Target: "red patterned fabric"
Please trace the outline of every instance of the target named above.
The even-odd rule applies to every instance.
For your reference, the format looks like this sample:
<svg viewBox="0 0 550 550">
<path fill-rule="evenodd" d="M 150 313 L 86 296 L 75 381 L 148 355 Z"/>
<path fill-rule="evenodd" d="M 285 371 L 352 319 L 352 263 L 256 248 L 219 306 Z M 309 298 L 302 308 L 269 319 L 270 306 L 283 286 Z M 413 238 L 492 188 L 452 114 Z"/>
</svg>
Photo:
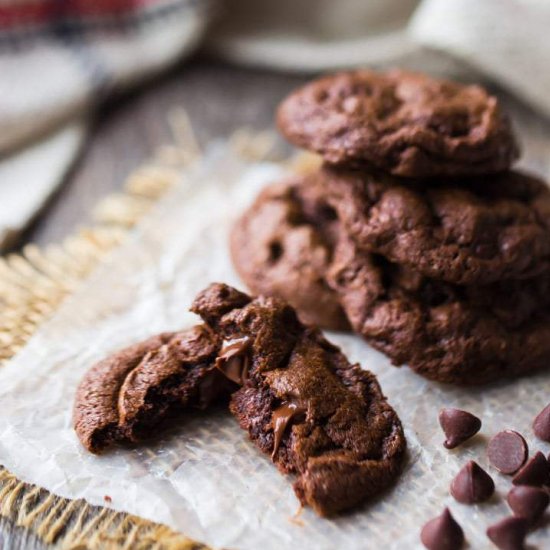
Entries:
<svg viewBox="0 0 550 550">
<path fill-rule="evenodd" d="M 20 28 L 41 27 L 64 20 L 81 21 L 88 19 L 111 19 L 131 15 L 152 7 L 167 5 L 166 0 L 13 0 L 0 6 L 0 30 Z"/>
</svg>

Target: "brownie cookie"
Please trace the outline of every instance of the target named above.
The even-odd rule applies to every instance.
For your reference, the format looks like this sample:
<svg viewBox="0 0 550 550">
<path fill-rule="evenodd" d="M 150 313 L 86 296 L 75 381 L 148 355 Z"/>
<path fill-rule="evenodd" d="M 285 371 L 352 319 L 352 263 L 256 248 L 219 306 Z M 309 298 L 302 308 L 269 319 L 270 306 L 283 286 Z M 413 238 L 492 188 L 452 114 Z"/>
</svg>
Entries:
<svg viewBox="0 0 550 550">
<path fill-rule="evenodd" d="M 324 277 L 331 260 L 331 227 L 334 223 L 335 213 L 327 204 L 322 190 L 315 175 L 289 179 L 269 186 L 258 197 L 253 204 L 236 223 L 231 233 L 231 254 L 235 268 L 248 287 L 255 293 L 279 297 L 290 303 L 297 311 L 304 323 L 316 325 L 335 330 L 344 330 L 350 328 L 334 291 L 327 286 Z"/>
<path fill-rule="evenodd" d="M 550 270 L 550 190 L 543 181 L 519 171 L 463 180 L 455 185 L 451 182 L 429 185 L 419 182 L 401 185 L 399 180 L 371 172 L 337 170 L 326 167 L 320 172 L 319 179 L 325 187 L 329 201 L 337 211 L 340 221 L 362 249 L 383 255 L 393 262 L 407 266 L 427 276 L 459 284 L 483 284 L 505 279 L 531 278 Z"/>
<path fill-rule="evenodd" d="M 344 235 L 336 248 L 333 266 L 328 275 L 328 281 L 338 292 L 353 329 L 360 334 L 374 347 L 387 354 L 395 365 L 407 364 L 422 376 L 441 382 L 460 384 L 479 384 L 511 376 L 521 375 L 550 365 L 550 278 L 546 275 L 527 281 L 506 281 L 482 287 L 464 287 L 429 279 L 405 267 L 390 263 L 383 257 L 359 251 L 355 243 Z"/>
<path fill-rule="evenodd" d="M 192 309 L 224 339 L 222 350 L 231 350 L 232 365 L 225 365 L 234 380 L 237 370 L 242 386 L 231 398 L 230 410 L 261 451 L 270 455 L 282 472 L 296 474 L 295 491 L 302 504 L 312 506 L 319 515 L 331 516 L 362 503 L 379 493 L 393 482 L 401 470 L 406 444 L 400 421 L 384 397 L 374 375 L 348 362 L 340 350 L 325 340 L 319 330 L 302 325 L 289 305 L 277 298 L 261 296 L 253 299 L 225 285 L 213 284 L 195 299 Z"/>
<path fill-rule="evenodd" d="M 215 361 L 222 342 L 214 333 L 204 326 L 197 326 L 182 332 L 161 334 L 122 350 L 101 361 L 88 371 L 79 386 L 76 394 L 73 417 L 76 432 L 84 447 L 94 453 L 99 453 L 114 442 L 136 442 L 152 434 L 156 426 L 170 415 L 181 411 L 187 407 L 204 408 L 218 399 L 228 395 L 238 387 L 215 368 Z"/>
<path fill-rule="evenodd" d="M 519 153 L 510 125 L 496 98 L 478 85 L 465 85 L 431 78 L 425 75 L 402 71 L 377 73 L 366 70 L 358 70 L 323 77 L 307 84 L 290 95 L 280 106 L 277 116 L 278 125 L 282 133 L 295 145 L 318 152 L 329 164 L 371 166 L 395 175 L 407 177 L 425 177 L 491 173 L 507 170 Z"/>
</svg>

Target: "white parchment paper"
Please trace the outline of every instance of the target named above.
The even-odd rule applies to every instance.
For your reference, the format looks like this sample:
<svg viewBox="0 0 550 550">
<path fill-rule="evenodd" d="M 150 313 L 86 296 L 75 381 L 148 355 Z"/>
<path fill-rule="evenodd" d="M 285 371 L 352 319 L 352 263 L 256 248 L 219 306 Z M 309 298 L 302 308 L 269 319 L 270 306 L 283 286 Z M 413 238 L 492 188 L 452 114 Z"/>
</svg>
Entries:
<svg viewBox="0 0 550 550">
<path fill-rule="evenodd" d="M 447 491 L 452 477 L 467 460 L 474 459 L 490 470 L 485 455 L 486 438 L 503 428 L 516 429 L 525 435 L 532 450 L 549 451 L 549 446 L 535 440 L 530 428 L 533 417 L 550 399 L 550 373 L 480 389 L 447 388 L 426 381 L 404 368 L 393 368 L 387 359 L 353 335 L 329 334 L 331 340 L 341 346 L 351 359 L 374 371 L 405 426 L 409 447 L 408 465 L 396 486 L 381 498 L 353 514 L 331 521 L 318 518 L 308 509 L 295 518 L 299 506 L 291 488 L 291 480 L 281 476 L 267 458 L 255 449 L 230 415 L 223 412 L 190 414 L 184 423 L 148 446 L 117 450 L 96 458 L 82 449 L 72 429 L 71 410 L 75 388 L 85 371 L 105 354 L 162 330 L 177 329 L 197 322 L 187 310 L 196 292 L 214 280 L 242 286 L 230 265 L 227 240 L 231 223 L 265 183 L 279 176 L 282 169 L 273 164 L 247 165 L 220 145 L 209 152 L 201 167 L 183 181 L 136 230 L 134 236 L 73 295 L 0 373 L 0 462 L 16 475 L 66 497 L 83 498 L 95 504 L 104 504 L 105 494 L 113 498 L 109 506 L 167 524 L 199 540 L 218 547 L 250 549 L 293 548 L 306 549 L 358 548 L 411 549 L 419 547 L 419 527 L 448 504 L 463 527 L 471 548 L 490 548 L 485 532 L 487 525 L 508 513 L 504 498 L 511 482 L 491 469 L 499 494 L 489 503 L 470 507 L 453 502 Z M 482 434 L 454 451 L 444 449 L 436 415 L 442 406 L 463 407 L 483 418 Z M 548 525 L 530 536 L 531 543 L 548 547 Z"/>
</svg>

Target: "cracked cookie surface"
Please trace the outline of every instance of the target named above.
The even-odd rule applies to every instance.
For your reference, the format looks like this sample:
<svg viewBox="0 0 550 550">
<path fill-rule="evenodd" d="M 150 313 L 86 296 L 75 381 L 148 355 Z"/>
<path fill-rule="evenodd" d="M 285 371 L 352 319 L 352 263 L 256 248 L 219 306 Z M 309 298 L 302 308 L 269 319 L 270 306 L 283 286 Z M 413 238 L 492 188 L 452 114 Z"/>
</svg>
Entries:
<svg viewBox="0 0 550 550">
<path fill-rule="evenodd" d="M 321 172 L 320 180 L 325 187 L 329 201 L 335 209 L 342 224 L 362 249 L 383 255 L 393 262 L 407 266 L 429 277 L 459 284 L 483 284 L 501 280 L 534 277 L 550 270 L 550 190 L 542 180 L 520 172 L 509 172 L 502 174 L 465 179 L 457 184 L 445 182 L 429 185 L 419 182 L 402 185 L 399 180 L 372 172 L 349 170 L 337 170 L 326 167 Z"/>
<path fill-rule="evenodd" d="M 365 69 L 326 76 L 305 85 L 294 92 L 284 100 L 278 110 L 277 123 L 282 132 L 294 145 L 320 153 L 327 163 L 343 165 L 367 165 L 402 177 L 425 177 L 491 173 L 507 170 L 518 155 L 518 148 L 508 120 L 497 99 L 481 87 L 440 80 L 420 74 L 397 70 L 379 74 Z"/>
<path fill-rule="evenodd" d="M 341 301 L 354 330 L 361 335 L 372 345 L 389 356 L 396 365 L 406 364 L 421 375 L 440 382 L 471 385 L 522 375 L 550 366 L 550 277 L 545 275 L 528 281 L 505 281 L 485 286 L 463 287 L 427 278 L 405 267 L 392 264 L 382 257 L 359 251 L 352 240 L 343 236 L 336 249 L 327 281 L 339 292 Z"/>
<path fill-rule="evenodd" d="M 74 407 L 73 418 L 76 433 L 84 447 L 94 453 L 99 453 L 115 442 L 137 442 L 149 436 L 159 424 L 172 414 L 180 413 L 188 407 L 205 408 L 218 399 L 228 396 L 236 387 L 214 367 L 221 340 L 205 326 L 197 326 L 181 332 L 160 334 L 115 353 L 95 365 L 86 373 L 77 390 Z"/>
<path fill-rule="evenodd" d="M 241 278 L 254 293 L 275 296 L 286 300 L 296 309 L 303 322 L 335 330 L 347 330 L 349 326 L 334 291 L 326 284 L 325 275 L 331 260 L 332 242 L 331 227 L 336 214 L 325 200 L 323 191 L 317 182 L 316 175 L 291 178 L 272 184 L 263 190 L 255 201 L 239 219 L 232 230 L 230 246 L 233 263 Z"/>
<path fill-rule="evenodd" d="M 251 298 L 225 285 L 213 284 L 195 299 L 192 310 L 200 315 L 225 341 L 224 347 L 238 345 L 243 386 L 231 397 L 230 410 L 261 451 L 270 455 L 282 472 L 296 474 L 295 491 L 302 504 L 312 506 L 319 515 L 331 516 L 365 502 L 392 484 L 401 470 L 406 444 L 400 421 L 383 395 L 374 375 L 348 362 L 340 350 L 325 340 L 319 331 L 301 324 L 292 308 L 280 299 L 269 297 Z"/>
<path fill-rule="evenodd" d="M 378 255 L 361 250 L 332 214 L 317 219 L 317 224 L 308 224 L 309 242 L 324 242 L 327 260 L 318 274 L 324 278 L 324 285 L 333 288 L 354 330 L 361 335 L 373 346 L 387 354 L 396 365 L 407 364 L 420 374 L 434 380 L 458 384 L 477 384 L 523 374 L 544 367 L 550 360 L 550 273 L 543 273 L 528 280 L 508 280 L 480 285 L 458 285 L 426 277 L 408 266 L 395 264 Z M 308 180 L 309 191 L 316 196 L 316 211 L 326 212 L 325 197 L 321 184 L 323 179 L 314 173 Z M 302 255 L 301 270 L 306 269 L 311 253 L 306 250 Z M 277 197 L 281 186 L 274 185 L 263 192 Z M 470 215 L 467 208 L 458 208 L 455 213 L 463 217 Z M 499 232 L 485 231 L 484 237 L 490 240 Z M 526 194 L 520 185 L 514 191 L 521 198 Z M 303 180 L 295 180 L 292 185 L 299 189 L 303 184 Z M 458 225 L 452 219 L 447 221 L 453 227 Z M 307 282 L 304 281 L 303 292 L 307 292 Z M 375 189 L 374 196 L 384 195 Z M 411 194 L 411 189 L 406 188 L 405 195 Z M 361 193 L 365 190 L 361 181 Z M 260 265 L 258 275 L 262 273 Z"/>
</svg>

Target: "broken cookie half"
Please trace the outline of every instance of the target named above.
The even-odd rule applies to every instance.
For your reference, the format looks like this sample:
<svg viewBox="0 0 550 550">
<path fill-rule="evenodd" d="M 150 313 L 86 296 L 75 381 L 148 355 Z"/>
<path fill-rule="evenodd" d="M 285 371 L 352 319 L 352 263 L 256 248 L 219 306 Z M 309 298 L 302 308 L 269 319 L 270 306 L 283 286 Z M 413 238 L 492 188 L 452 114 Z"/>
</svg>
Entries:
<svg viewBox="0 0 550 550">
<path fill-rule="evenodd" d="M 388 487 L 400 473 L 406 445 L 401 423 L 395 412 L 387 402 L 374 375 L 349 362 L 340 350 L 326 340 L 318 329 L 307 327 L 300 323 L 294 311 L 287 303 L 276 298 L 259 296 L 253 299 L 225 285 L 215 284 L 200 293 L 191 309 L 201 316 L 225 342 L 224 347 L 239 342 L 242 387 L 231 396 L 230 410 L 261 451 L 269 455 L 283 473 L 297 474 L 294 490 L 302 504 L 311 506 L 321 516 L 331 516 L 362 503 Z"/>
<path fill-rule="evenodd" d="M 122 350 L 101 361 L 89 370 L 78 387 L 74 405 L 73 418 L 75 430 L 83 446 L 92 453 L 99 453 L 115 442 L 138 442 L 153 434 L 156 427 L 169 417 L 189 408 L 203 409 L 227 396 L 238 387 L 215 368 L 215 361 L 221 346 L 221 339 L 203 324 L 181 332 L 160 334 Z"/>
<path fill-rule="evenodd" d="M 200 315 L 205 323 L 183 332 L 159 335 L 122 351 L 99 363 L 88 372 L 78 389 L 74 411 L 75 428 L 83 445 L 92 452 L 99 452 L 114 441 L 139 441 L 173 412 L 191 407 L 202 408 L 231 396 L 230 410 L 261 451 L 269 455 L 282 472 L 296 475 L 294 489 L 302 504 L 311 506 L 320 515 L 331 516 L 365 502 L 388 487 L 400 473 L 406 445 L 401 423 L 383 395 L 374 375 L 349 362 L 339 349 L 328 342 L 318 329 L 304 326 L 287 303 L 279 299 L 260 296 L 252 298 L 226 285 L 213 284 L 198 295 L 191 310 Z"/>
</svg>

